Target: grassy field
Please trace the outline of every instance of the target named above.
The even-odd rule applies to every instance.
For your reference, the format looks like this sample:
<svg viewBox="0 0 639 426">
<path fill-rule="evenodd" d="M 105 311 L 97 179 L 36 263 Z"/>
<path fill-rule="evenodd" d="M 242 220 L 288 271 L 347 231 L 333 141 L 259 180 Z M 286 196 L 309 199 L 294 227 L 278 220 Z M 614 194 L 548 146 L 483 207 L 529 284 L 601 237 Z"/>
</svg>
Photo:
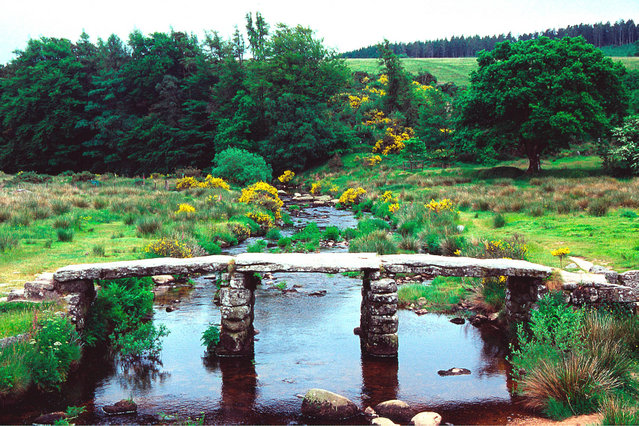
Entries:
<svg viewBox="0 0 639 426">
<path fill-rule="evenodd" d="M 468 58 L 405 58 L 401 59 L 403 66 L 409 73 L 414 74 L 425 71 L 429 72 L 437 77 L 439 83 L 444 83 L 451 82 L 460 86 L 467 86 L 470 82 L 469 77 L 471 72 L 477 68 L 476 58 L 470 57 Z M 346 63 L 352 71 L 362 71 L 370 73 L 378 73 L 380 69 L 377 59 L 346 59 Z M 635 70 L 639 69 L 639 57 L 613 57 L 612 59 L 620 62 L 624 64 L 628 70 Z"/>
<path fill-rule="evenodd" d="M 463 238 L 470 244 L 475 240 L 504 241 L 516 234 L 523 236 L 528 246 L 528 260 L 555 267 L 560 267 L 560 261 L 549 253 L 560 247 L 568 247 L 573 255 L 580 256 L 599 264 L 607 265 L 621 271 L 639 267 L 639 179 L 618 179 L 602 175 L 601 160 L 594 156 L 574 156 L 545 160 L 542 165 L 544 173 L 534 178 L 523 174 L 526 165 L 523 160 L 505 162 L 492 169 L 480 166 L 460 164 L 445 168 L 427 168 L 422 171 L 404 171 L 399 158 L 388 156 L 378 166 L 364 167 L 356 155 L 344 157 L 344 173 L 318 169 L 312 179 L 327 181 L 327 186 L 335 184 L 342 188 L 362 186 L 370 198 L 376 199 L 386 191 L 391 191 L 399 198 L 400 208 L 396 215 L 401 215 L 403 210 L 435 200 L 450 199 L 459 211 L 458 223 L 464 226 Z M 494 221 L 497 215 L 504 217 L 505 225 L 497 228 Z"/>
</svg>

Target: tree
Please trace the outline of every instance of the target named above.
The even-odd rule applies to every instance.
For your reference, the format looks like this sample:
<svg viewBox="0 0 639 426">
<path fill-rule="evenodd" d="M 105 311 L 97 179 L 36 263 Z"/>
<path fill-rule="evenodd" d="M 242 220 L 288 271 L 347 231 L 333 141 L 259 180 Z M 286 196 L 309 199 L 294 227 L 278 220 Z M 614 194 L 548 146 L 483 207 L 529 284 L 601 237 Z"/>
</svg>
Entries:
<svg viewBox="0 0 639 426">
<path fill-rule="evenodd" d="M 625 70 L 622 64 L 613 62 L 581 37 L 557 40 L 541 37 L 537 39 L 515 42 L 502 42 L 491 52 L 481 52 L 478 58 L 479 69 L 471 74 L 471 87 L 461 98 L 461 126 L 470 133 L 481 134 L 490 133 L 492 137 L 491 146 L 498 152 L 505 146 L 517 143 L 519 148 L 529 159 L 529 173 L 540 172 L 540 158 L 543 154 L 568 145 L 571 140 L 582 140 L 588 137 L 603 137 L 610 128 L 621 119 L 625 111 L 625 95 L 620 79 Z"/>
</svg>

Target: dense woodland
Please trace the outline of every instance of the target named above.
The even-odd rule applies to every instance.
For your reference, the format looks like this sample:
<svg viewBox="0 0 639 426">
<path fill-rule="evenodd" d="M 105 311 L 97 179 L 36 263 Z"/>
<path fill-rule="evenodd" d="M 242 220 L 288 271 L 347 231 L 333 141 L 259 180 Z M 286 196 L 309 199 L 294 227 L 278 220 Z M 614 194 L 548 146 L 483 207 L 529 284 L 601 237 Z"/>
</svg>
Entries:
<svg viewBox="0 0 639 426">
<path fill-rule="evenodd" d="M 508 41 L 529 40 L 543 36 L 553 39 L 559 39 L 566 36 L 573 37 L 583 36 L 587 42 L 597 47 L 610 46 L 620 46 L 637 42 L 639 38 L 639 26 L 631 19 L 627 21 L 619 20 L 613 24 L 609 22 L 592 24 L 580 24 L 557 29 L 547 29 L 541 32 L 523 34 L 517 37 L 510 33 L 490 36 L 454 36 L 449 39 L 441 39 L 425 41 L 391 43 L 390 47 L 396 55 L 417 58 L 446 57 L 468 57 L 475 56 L 482 50 L 493 50 L 498 42 Z M 342 55 L 347 58 L 375 58 L 379 56 L 376 46 L 369 46 L 347 52 Z M 636 50 L 639 54 L 639 45 Z"/>
<path fill-rule="evenodd" d="M 324 47 L 309 28 L 279 25 L 271 29 L 260 14 L 246 16 L 247 42 L 238 28 L 228 41 L 213 31 L 200 40 L 194 35 L 175 31 L 145 35 L 134 30 L 126 43 L 114 35 L 93 44 L 84 33 L 77 42 L 47 37 L 30 41 L 11 63 L 0 68 L 0 169 L 6 172 L 33 171 L 50 174 L 85 170 L 133 175 L 174 172 L 185 167 L 210 169 L 211 165 L 267 163 L 260 170 L 266 180 L 272 171 L 303 170 L 346 152 L 355 151 L 378 155 L 400 154 L 411 162 L 465 160 L 488 162 L 506 156 L 528 156 L 532 171 L 538 171 L 540 156 L 573 142 L 606 138 L 627 112 L 628 100 L 635 112 L 639 103 L 639 75 L 628 73 L 581 37 L 555 40 L 546 37 L 498 44 L 496 50 L 479 55 L 479 68 L 468 91 L 449 85 L 439 85 L 431 74 L 408 75 L 388 40 L 378 46 L 382 75 L 351 73 L 341 57 Z M 527 66 L 524 74 L 519 73 L 518 53 L 540 67 Z M 237 177 L 235 171 L 224 178 Z"/>
</svg>

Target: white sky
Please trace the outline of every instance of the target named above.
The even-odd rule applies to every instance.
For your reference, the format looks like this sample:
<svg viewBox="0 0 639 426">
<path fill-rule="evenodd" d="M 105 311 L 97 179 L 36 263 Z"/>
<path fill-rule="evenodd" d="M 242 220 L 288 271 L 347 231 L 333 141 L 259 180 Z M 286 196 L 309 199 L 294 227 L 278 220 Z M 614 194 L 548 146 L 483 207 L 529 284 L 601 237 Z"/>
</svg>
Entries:
<svg viewBox="0 0 639 426">
<path fill-rule="evenodd" d="M 25 48 L 28 38 L 51 37 L 62 37 L 77 41 L 82 30 L 86 31 L 94 42 L 100 37 L 105 39 L 113 32 L 126 41 L 132 29 L 139 29 L 145 34 L 157 31 L 165 32 L 172 29 L 201 35 L 204 30 L 218 30 L 223 37 L 229 37 L 237 24 L 243 31 L 247 12 L 260 11 L 271 27 L 280 22 L 311 27 L 327 46 L 346 51 L 374 44 L 387 38 L 391 41 L 414 41 L 465 35 L 489 35 L 512 32 L 514 35 L 577 24 L 634 19 L 639 23 L 639 0 L 421 0 L 333 0 L 315 1 L 293 0 L 139 0 L 110 0 L 97 2 L 89 0 L 0 0 L 0 63 L 7 63 L 13 56 L 12 51 Z"/>
</svg>

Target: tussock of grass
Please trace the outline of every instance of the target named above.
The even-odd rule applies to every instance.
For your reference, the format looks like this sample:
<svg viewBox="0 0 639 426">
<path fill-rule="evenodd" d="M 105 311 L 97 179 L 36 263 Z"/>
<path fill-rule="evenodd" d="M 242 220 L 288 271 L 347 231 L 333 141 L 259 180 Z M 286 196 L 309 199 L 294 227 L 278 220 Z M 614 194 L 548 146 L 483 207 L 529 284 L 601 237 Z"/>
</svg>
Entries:
<svg viewBox="0 0 639 426">
<path fill-rule="evenodd" d="M 405 307 L 416 302 L 422 297 L 426 299 L 424 306 L 440 311 L 447 311 L 453 306 L 457 305 L 466 294 L 467 292 L 461 285 L 461 278 L 447 277 L 436 277 L 429 285 L 419 284 L 404 284 L 399 287 L 398 291 L 399 307 Z"/>
</svg>

